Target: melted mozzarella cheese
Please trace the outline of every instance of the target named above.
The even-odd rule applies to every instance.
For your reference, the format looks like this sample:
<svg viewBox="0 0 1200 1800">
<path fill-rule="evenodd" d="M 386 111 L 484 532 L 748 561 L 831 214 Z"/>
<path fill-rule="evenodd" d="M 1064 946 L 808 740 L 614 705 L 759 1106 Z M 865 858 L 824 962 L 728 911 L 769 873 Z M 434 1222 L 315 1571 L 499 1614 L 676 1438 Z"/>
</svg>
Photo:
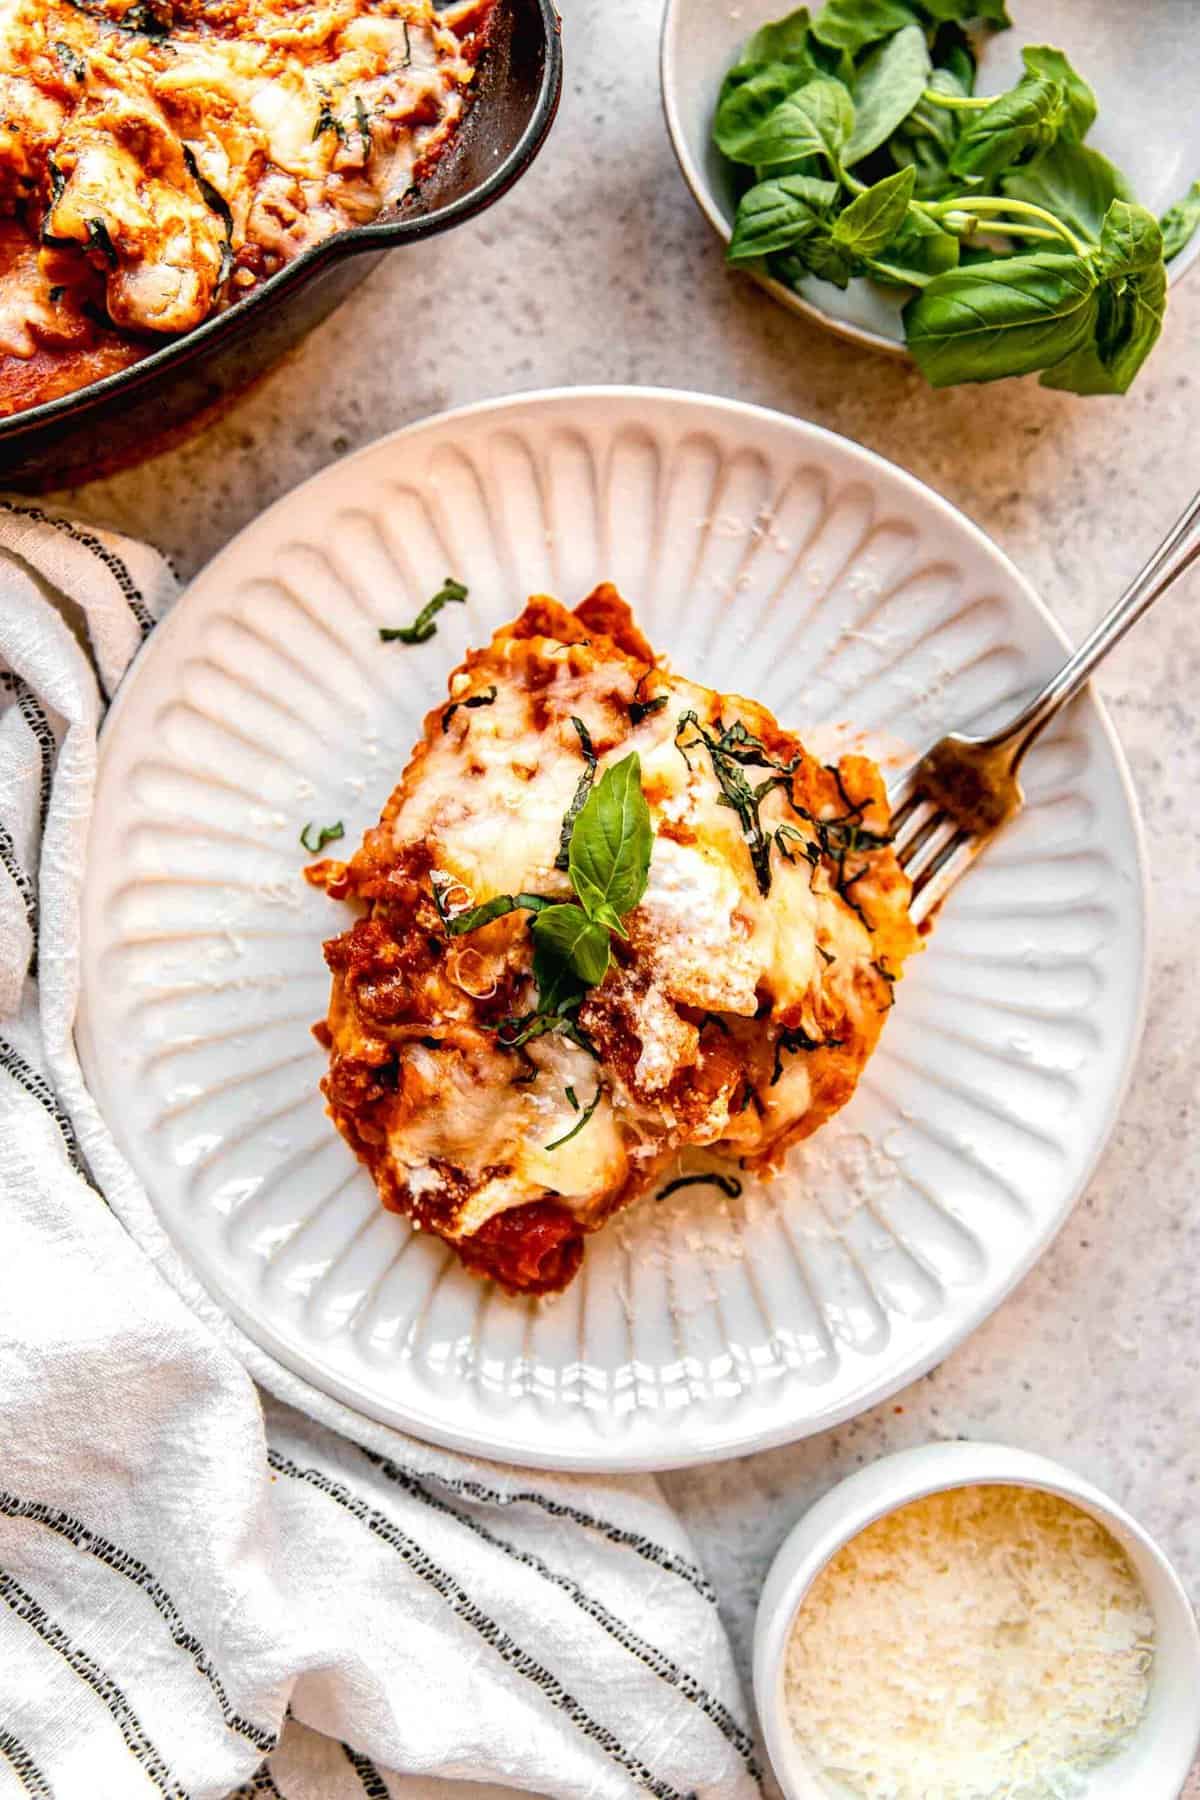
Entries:
<svg viewBox="0 0 1200 1800">
<path fill-rule="evenodd" d="M 475 904 L 502 893 L 530 890 L 569 897 L 571 884 L 554 865 L 560 846 L 563 819 L 587 766 L 571 716 L 580 717 L 595 739 L 603 743 L 606 721 L 586 683 L 571 675 L 562 656 L 557 657 L 564 675 L 553 691 L 564 713 L 551 725 L 539 730 L 531 717 L 528 693 L 519 685 L 499 679 L 493 704 L 460 714 L 447 732 L 438 732 L 421 765 L 421 776 L 394 819 L 395 842 L 429 842 L 439 864 L 461 881 Z M 473 684 L 468 679 L 450 691 L 454 699 L 469 693 Z M 620 755 L 600 758 L 600 769 Z"/>
<path fill-rule="evenodd" d="M 474 38 L 465 47 L 452 27 L 458 12 L 468 33 L 486 26 L 488 5 L 437 12 L 430 0 L 346 0 L 296 11 L 287 0 L 238 0 L 215 15 L 157 0 L 153 9 L 169 28 L 148 36 L 100 0 L 5 0 L 0 18 L 0 214 L 16 212 L 56 258 L 75 245 L 83 281 L 89 269 L 105 278 L 96 287 L 114 324 L 131 330 L 169 332 L 187 330 L 291 256 L 345 226 L 361 223 L 404 196 L 422 159 L 433 154 L 461 119 L 474 70 Z M 5 297 L 2 350 L 28 359 L 46 338 L 27 288 L 14 283 Z"/>
<path fill-rule="evenodd" d="M 595 1060 L 571 1041 L 557 1037 L 537 1040 L 529 1046 L 529 1056 L 537 1071 L 534 1081 L 513 1086 L 511 1068 L 501 1055 L 469 1060 L 417 1043 L 408 1052 L 409 1069 L 424 1091 L 422 1102 L 388 1143 L 394 1173 L 417 1197 L 439 1183 L 431 1160 L 450 1162 L 477 1184 L 454 1220 L 453 1236 L 470 1236 L 496 1214 L 547 1193 L 565 1198 L 583 1218 L 624 1180 L 629 1158 L 610 1098 L 603 1091 L 585 1126 L 565 1142 L 602 1082 Z M 570 1086 L 579 1104 L 572 1108 L 566 1090 Z"/>
</svg>

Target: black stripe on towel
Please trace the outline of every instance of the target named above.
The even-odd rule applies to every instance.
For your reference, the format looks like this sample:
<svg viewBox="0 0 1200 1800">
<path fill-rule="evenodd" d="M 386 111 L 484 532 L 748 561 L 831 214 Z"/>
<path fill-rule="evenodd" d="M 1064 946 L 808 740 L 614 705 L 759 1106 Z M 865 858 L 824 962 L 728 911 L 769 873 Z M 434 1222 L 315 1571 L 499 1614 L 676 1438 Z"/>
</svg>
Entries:
<svg viewBox="0 0 1200 1800">
<path fill-rule="evenodd" d="M 341 1747 L 360 1781 L 368 1800 L 390 1800 L 388 1788 L 376 1767 L 370 1760 L 343 1743 Z"/>
<path fill-rule="evenodd" d="M 159 1792 L 171 1800 L 189 1800 L 186 1790 L 174 1780 L 164 1759 L 144 1731 L 129 1701 L 117 1683 L 52 1620 L 37 1600 L 9 1573 L 0 1570 L 0 1597 L 18 1617 L 30 1626 L 45 1643 L 56 1651 L 74 1674 L 90 1688 L 104 1704 L 121 1734 L 130 1753 Z"/>
<path fill-rule="evenodd" d="M 102 563 L 116 583 L 139 626 L 143 639 L 149 635 L 156 622 L 125 562 L 105 545 L 91 532 L 69 520 L 51 516 L 38 506 L 19 506 L 7 500 L 0 500 L 0 509 L 12 515 L 25 516 L 58 532 L 88 551 Z"/>
<path fill-rule="evenodd" d="M 25 1748 L 10 1731 L 0 1729 L 0 1754 L 5 1757 L 13 1769 L 23 1789 L 37 1800 L 54 1800 L 53 1792 L 45 1777 Z"/>
<path fill-rule="evenodd" d="M 53 769 L 57 748 L 56 741 L 46 713 L 37 697 L 26 681 L 9 670 L 2 670 L 0 674 L 0 688 L 11 693 L 18 710 L 25 721 L 38 746 L 40 758 L 39 806 L 39 837 L 44 834 L 51 793 Z"/>
<path fill-rule="evenodd" d="M 587 1529 L 595 1531 L 612 1542 L 626 1548 L 664 1571 L 682 1579 L 712 1605 L 718 1604 L 715 1589 L 696 1564 L 639 1533 L 615 1525 L 588 1512 L 556 1500 L 536 1490 L 525 1490 L 507 1494 L 471 1479 L 459 1480 L 435 1478 L 438 1486 L 460 1497 L 499 1507 L 521 1504 L 534 1505 L 554 1518 L 565 1518 Z M 363 1453 L 377 1467 L 386 1459 L 364 1448 Z"/>
<path fill-rule="evenodd" d="M 91 1555 L 143 1591 L 168 1628 L 175 1646 L 187 1653 L 212 1692 L 228 1728 L 267 1754 L 276 1747 L 277 1735 L 243 1717 L 233 1707 L 211 1659 L 196 1636 L 186 1626 L 174 1602 L 147 1566 L 131 1553 L 123 1550 L 70 1514 L 37 1501 L 24 1500 L 0 1488 L 0 1516 L 32 1521 L 63 1537 L 77 1549 Z"/>
<path fill-rule="evenodd" d="M 692 1800 L 654 1773 L 639 1757 L 627 1750 L 609 1729 L 591 1717 L 555 1676 L 519 1645 L 473 1601 L 464 1588 L 391 1519 L 316 1467 L 303 1468 L 272 1449 L 268 1451 L 268 1462 L 276 1471 L 307 1484 L 328 1496 L 399 1554 L 405 1565 L 444 1600 L 454 1614 L 481 1637 L 503 1662 L 533 1684 L 550 1704 L 566 1715 L 587 1740 L 596 1744 L 643 1789 L 659 1800 Z"/>
<path fill-rule="evenodd" d="M 63 1137 L 68 1158 L 77 1173 L 98 1192 L 84 1159 L 70 1119 L 47 1082 L 20 1054 L 11 1043 L 0 1037 L 0 1068 L 12 1076 L 50 1115 L 58 1127 Z"/>
<path fill-rule="evenodd" d="M 552 1569 L 541 1558 L 502 1539 L 478 1521 L 457 1512 L 400 1467 L 382 1458 L 377 1465 L 385 1476 L 414 1498 L 468 1529 L 487 1544 L 534 1571 L 567 1594 L 573 1603 L 625 1650 L 704 1713 L 742 1758 L 750 1775 L 761 1787 L 762 1775 L 755 1756 L 753 1739 L 716 1696 L 710 1694 L 699 1681 L 584 1591 L 573 1579 Z"/>
<path fill-rule="evenodd" d="M 261 1796 L 267 1796 L 271 1800 L 283 1800 L 281 1793 L 273 1778 L 267 1762 L 264 1761 L 249 1780 L 229 1795 L 228 1800 L 257 1800 Z"/>
<path fill-rule="evenodd" d="M 37 893 L 31 878 L 21 865 L 12 836 L 5 825 L 0 820 L 0 864 L 11 879 L 21 898 L 32 938 L 31 965 L 36 964 L 37 956 L 38 909 Z"/>
</svg>

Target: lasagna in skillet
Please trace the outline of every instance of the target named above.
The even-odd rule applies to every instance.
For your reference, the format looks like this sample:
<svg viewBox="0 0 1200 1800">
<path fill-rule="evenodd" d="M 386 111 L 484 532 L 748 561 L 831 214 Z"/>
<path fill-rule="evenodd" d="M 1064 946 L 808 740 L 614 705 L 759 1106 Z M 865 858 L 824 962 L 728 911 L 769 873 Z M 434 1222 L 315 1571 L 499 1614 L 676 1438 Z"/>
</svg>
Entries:
<svg viewBox="0 0 1200 1800">
<path fill-rule="evenodd" d="M 0 0 L 0 417 L 46 401 L 114 371 L 242 297 L 308 247 L 343 228 L 371 221 L 426 173 L 464 116 L 494 0 L 457 0 L 437 12 L 430 0 Z"/>
<path fill-rule="evenodd" d="M 586 1235 L 651 1187 L 683 1148 L 702 1145 L 766 1172 L 848 1100 L 886 1020 L 905 959 L 919 941 L 908 916 L 909 885 L 890 846 L 884 787 L 877 766 L 858 754 L 824 767 L 760 704 L 683 680 L 653 653 L 623 599 L 605 585 L 572 612 L 541 596 L 456 670 L 380 819 L 350 861 L 314 864 L 308 877 L 334 897 L 358 903 L 358 918 L 325 946 L 333 983 L 328 1018 L 314 1029 L 331 1057 L 323 1087 L 335 1125 L 371 1171 L 384 1205 L 448 1241 L 468 1268 L 514 1292 L 543 1294 L 566 1286 L 580 1265 Z"/>
</svg>

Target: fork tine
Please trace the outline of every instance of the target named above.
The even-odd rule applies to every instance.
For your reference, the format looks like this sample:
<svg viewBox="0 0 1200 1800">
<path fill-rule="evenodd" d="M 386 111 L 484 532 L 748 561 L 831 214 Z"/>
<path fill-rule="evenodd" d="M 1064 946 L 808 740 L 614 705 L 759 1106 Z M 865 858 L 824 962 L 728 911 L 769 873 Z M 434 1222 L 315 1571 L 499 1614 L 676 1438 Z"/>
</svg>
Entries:
<svg viewBox="0 0 1200 1800">
<path fill-rule="evenodd" d="M 930 825 L 939 815 L 936 805 L 915 793 L 898 814 L 893 815 L 891 823 L 892 846 L 902 865 L 906 865 L 925 836 Z"/>
<path fill-rule="evenodd" d="M 914 880 L 910 912 L 914 924 L 920 925 L 944 900 L 952 888 L 969 867 L 988 839 L 977 835 L 957 832 Z"/>
<path fill-rule="evenodd" d="M 901 859 L 904 868 L 915 888 L 937 865 L 942 857 L 962 834 L 958 822 L 944 812 L 934 809 L 931 817 L 919 838 Z"/>
</svg>

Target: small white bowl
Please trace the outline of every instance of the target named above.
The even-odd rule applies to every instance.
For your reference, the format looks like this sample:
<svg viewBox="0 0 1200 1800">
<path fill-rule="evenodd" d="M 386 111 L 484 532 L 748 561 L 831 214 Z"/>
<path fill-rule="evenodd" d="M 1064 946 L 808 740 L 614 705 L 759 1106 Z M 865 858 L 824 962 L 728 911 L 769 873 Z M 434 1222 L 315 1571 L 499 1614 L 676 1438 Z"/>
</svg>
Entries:
<svg viewBox="0 0 1200 1800">
<path fill-rule="evenodd" d="M 924 1446 L 884 1458 L 842 1482 L 808 1511 L 784 1542 L 769 1572 L 756 1617 L 753 1676 L 756 1703 L 772 1765 L 787 1800 L 836 1800 L 847 1791 L 821 1778 L 789 1725 L 784 1695 L 784 1663 L 793 1622 L 816 1576 L 844 1545 L 877 1519 L 919 1498 L 952 1488 L 986 1484 L 1030 1487 L 1061 1496 L 1096 1518 L 1125 1550 L 1143 1585 L 1156 1622 L 1156 1653 L 1148 1705 L 1135 1735 L 1120 1754 L 1089 1774 L 1085 1800 L 1177 1800 L 1200 1747 L 1200 1630 L 1181 1582 L 1161 1550 L 1125 1511 L 1088 1482 L 1048 1459 L 1005 1446 L 958 1441 Z"/>
<path fill-rule="evenodd" d="M 1100 113 L 1088 141 L 1123 168 L 1140 200 L 1159 215 L 1200 175 L 1200 110 L 1194 103 L 1200 80 L 1200 38 L 1194 8 L 1184 0 L 1140 0 L 1135 31 L 1130 29 L 1129 10 L 1109 0 L 1010 0 L 1013 29 L 987 35 L 982 44 L 979 90 L 984 93 L 1003 91 L 1021 75 L 1020 51 L 1023 43 L 1061 44 L 1096 90 Z M 724 243 L 729 243 L 736 207 L 730 169 L 711 142 L 712 122 L 723 77 L 755 30 L 791 11 L 790 0 L 667 0 L 661 38 L 660 80 L 667 127 L 681 170 L 696 202 Z M 845 292 L 812 276 L 797 291 L 764 275 L 754 276 L 779 303 L 862 345 L 907 357 L 900 314 L 906 294 L 854 279 Z M 1200 255 L 1200 232 L 1168 268 L 1169 281 L 1176 282 Z"/>
</svg>

